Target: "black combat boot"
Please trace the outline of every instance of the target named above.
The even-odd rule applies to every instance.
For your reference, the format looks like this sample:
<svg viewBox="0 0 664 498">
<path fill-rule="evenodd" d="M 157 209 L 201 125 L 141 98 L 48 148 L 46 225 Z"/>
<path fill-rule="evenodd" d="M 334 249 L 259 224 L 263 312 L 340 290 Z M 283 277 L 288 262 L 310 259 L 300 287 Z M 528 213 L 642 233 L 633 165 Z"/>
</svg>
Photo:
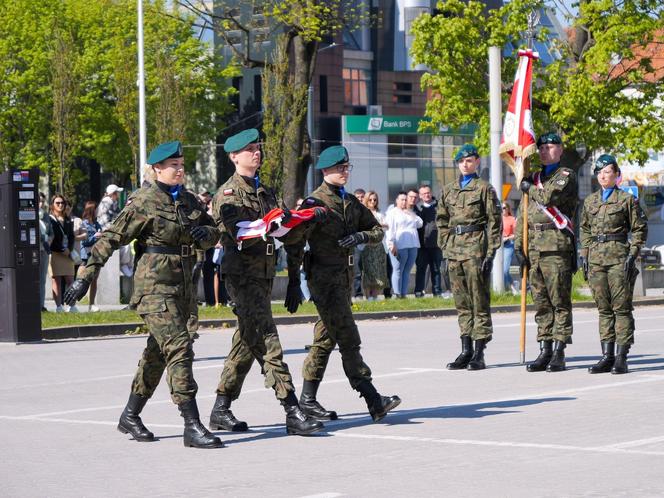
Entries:
<svg viewBox="0 0 664 498">
<path fill-rule="evenodd" d="M 461 337 L 462 349 L 460 355 L 452 362 L 447 364 L 446 368 L 450 370 L 454 370 L 465 369 L 468 365 L 473 355 L 473 348 L 471 336 L 465 335 Z"/>
<path fill-rule="evenodd" d="M 540 353 L 534 362 L 527 365 L 527 372 L 538 372 L 545 371 L 551 359 L 552 355 L 552 347 L 553 341 L 549 340 L 540 341 Z"/>
<path fill-rule="evenodd" d="M 624 374 L 628 373 L 627 355 L 630 349 L 630 345 L 618 345 L 616 351 L 615 361 L 611 370 L 611 374 Z"/>
<path fill-rule="evenodd" d="M 603 357 L 594 365 L 588 368 L 590 374 L 606 373 L 610 372 L 614 364 L 615 358 L 615 342 L 610 342 L 602 341 L 601 344 Z"/>
<path fill-rule="evenodd" d="M 147 402 L 148 398 L 131 393 L 126 406 L 120 417 L 117 429 L 124 434 L 130 434 L 136 441 L 145 442 L 154 441 L 154 434 L 145 427 L 139 415 Z"/>
<path fill-rule="evenodd" d="M 321 422 L 307 415 L 301 410 L 294 392 L 289 392 L 287 398 L 286 398 L 280 402 L 284 407 L 287 416 L 286 421 L 287 434 L 292 435 L 308 435 L 323 430 L 324 426 Z"/>
<path fill-rule="evenodd" d="M 248 426 L 246 422 L 237 420 L 230 408 L 231 404 L 231 400 L 229 396 L 218 394 L 210 416 L 210 428 L 213 430 L 224 430 L 234 432 L 243 432 L 248 430 Z"/>
<path fill-rule="evenodd" d="M 481 370 L 486 368 L 484 357 L 484 350 L 486 346 L 486 339 L 480 339 L 475 341 L 474 346 L 474 352 L 472 357 L 470 361 L 467 366 L 467 370 Z"/>
<path fill-rule="evenodd" d="M 316 395 L 321 381 L 310 381 L 304 380 L 299 405 L 301 409 L 305 414 L 318 420 L 337 420 L 338 417 L 335 411 L 326 410 L 316 399 Z"/>
<path fill-rule="evenodd" d="M 357 388 L 360 393 L 361 397 L 364 397 L 371 416 L 374 422 L 377 422 L 383 419 L 389 411 L 397 407 L 401 403 L 401 399 L 397 395 L 386 397 L 379 394 L 371 382 L 367 381 L 363 381 Z"/>
<path fill-rule="evenodd" d="M 224 447 L 222 441 L 217 437 L 210 433 L 200 421 L 199 413 L 195 398 L 177 405 L 183 418 L 184 418 L 185 426 L 183 437 L 184 447 L 206 448 L 204 449 Z"/>
<path fill-rule="evenodd" d="M 566 370 L 565 361 L 565 353 L 564 351 L 566 346 L 565 342 L 561 341 L 554 341 L 553 349 L 553 353 L 548 365 L 546 368 L 547 372 L 558 372 Z"/>
</svg>

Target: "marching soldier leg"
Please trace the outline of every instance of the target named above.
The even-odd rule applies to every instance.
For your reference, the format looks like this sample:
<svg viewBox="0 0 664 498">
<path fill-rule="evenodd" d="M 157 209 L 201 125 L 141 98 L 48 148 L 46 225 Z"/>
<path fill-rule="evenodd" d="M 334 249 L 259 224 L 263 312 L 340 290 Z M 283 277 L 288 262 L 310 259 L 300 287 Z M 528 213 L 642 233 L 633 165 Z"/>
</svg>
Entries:
<svg viewBox="0 0 664 498">
<path fill-rule="evenodd" d="M 484 357 L 484 350 L 487 343 L 492 339 L 492 323 L 490 311 L 490 292 L 491 282 L 481 273 L 481 260 L 477 259 L 472 259 L 464 262 L 465 273 L 472 304 L 473 316 L 473 328 L 472 337 L 475 343 L 473 356 L 467 366 L 467 370 L 481 370 L 486 368 Z"/>
<path fill-rule="evenodd" d="M 453 295 L 458 315 L 458 320 L 460 331 L 462 348 L 459 356 L 452 362 L 447 364 L 447 369 L 454 370 L 465 369 L 473 356 L 472 337 L 472 332 L 474 323 L 472 312 L 472 303 L 470 293 L 465 275 L 463 262 L 453 260 L 449 260 L 448 266 L 450 285 Z"/>
<path fill-rule="evenodd" d="M 303 385 L 299 403 L 302 411 L 318 420 L 336 420 L 338 417 L 335 411 L 327 410 L 318 402 L 316 398 L 319 385 L 323 378 L 330 355 L 334 348 L 336 343 L 327 332 L 322 320 L 318 320 L 314 327 L 314 341 L 304 362 L 302 370 L 303 381 Z"/>
</svg>

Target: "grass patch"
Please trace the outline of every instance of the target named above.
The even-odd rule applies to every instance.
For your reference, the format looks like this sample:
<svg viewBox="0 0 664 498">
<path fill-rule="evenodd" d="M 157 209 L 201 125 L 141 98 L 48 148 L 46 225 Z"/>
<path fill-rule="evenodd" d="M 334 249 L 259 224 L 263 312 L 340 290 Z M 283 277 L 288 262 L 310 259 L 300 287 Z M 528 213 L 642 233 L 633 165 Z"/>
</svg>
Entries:
<svg viewBox="0 0 664 498">
<path fill-rule="evenodd" d="M 50 312 L 42 314 L 42 327 L 47 328 L 80 325 L 86 325 L 120 323 L 142 323 L 141 319 L 135 311 L 123 310 L 92 313 L 79 313 L 75 314 Z M 437 309 L 454 307 L 453 299 L 432 298 L 421 298 L 393 299 L 369 302 L 361 301 L 353 304 L 353 312 L 376 312 Z M 201 307 L 199 313 L 199 319 L 231 319 L 235 317 L 230 308 L 226 307 L 219 308 Z M 493 306 L 520 304 L 520 296 L 516 296 L 509 293 L 492 293 L 491 302 Z M 573 278 L 573 292 L 572 297 L 575 302 L 592 300 L 592 298 L 579 292 L 579 287 L 586 287 L 580 271 Z M 316 315 L 317 311 L 313 303 L 303 303 L 298 310 L 298 315 Z M 274 316 L 289 315 L 282 303 L 272 304 L 272 308 Z M 532 299 L 529 293 L 526 300 L 528 304 L 532 304 Z"/>
</svg>

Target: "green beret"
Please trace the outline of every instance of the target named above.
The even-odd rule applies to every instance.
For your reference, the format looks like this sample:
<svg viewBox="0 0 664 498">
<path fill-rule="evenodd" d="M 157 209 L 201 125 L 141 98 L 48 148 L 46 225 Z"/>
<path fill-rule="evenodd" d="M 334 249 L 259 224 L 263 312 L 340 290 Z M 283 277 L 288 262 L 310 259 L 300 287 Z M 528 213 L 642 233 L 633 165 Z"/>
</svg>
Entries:
<svg viewBox="0 0 664 498">
<path fill-rule="evenodd" d="M 456 153 L 454 158 L 455 162 L 457 162 L 462 159 L 471 156 L 479 157 L 479 152 L 475 145 L 468 143 L 462 146 Z"/>
<path fill-rule="evenodd" d="M 596 174 L 600 171 L 607 166 L 612 165 L 618 166 L 617 160 L 613 155 L 607 154 L 602 154 L 596 159 L 594 167 L 594 174 Z"/>
<path fill-rule="evenodd" d="M 176 158 L 183 157 L 183 151 L 182 144 L 177 140 L 160 144 L 151 151 L 147 161 L 148 164 L 153 165 L 170 158 Z"/>
<path fill-rule="evenodd" d="M 253 142 L 257 141 L 259 138 L 259 133 L 257 129 L 251 128 L 252 129 L 247 129 L 232 136 L 227 139 L 224 144 L 224 151 L 227 153 L 237 152 L 242 150 L 248 145 Z"/>
<path fill-rule="evenodd" d="M 543 134 L 538 138 L 537 143 L 537 148 L 543 144 L 557 144 L 561 145 L 562 141 L 561 137 L 557 134 L 553 132 L 550 132 Z"/>
<path fill-rule="evenodd" d="M 349 161 L 348 153 L 345 147 L 341 146 L 332 146 L 322 151 L 318 159 L 318 161 L 315 167 L 316 170 L 326 169 L 341 163 L 345 163 Z"/>
</svg>

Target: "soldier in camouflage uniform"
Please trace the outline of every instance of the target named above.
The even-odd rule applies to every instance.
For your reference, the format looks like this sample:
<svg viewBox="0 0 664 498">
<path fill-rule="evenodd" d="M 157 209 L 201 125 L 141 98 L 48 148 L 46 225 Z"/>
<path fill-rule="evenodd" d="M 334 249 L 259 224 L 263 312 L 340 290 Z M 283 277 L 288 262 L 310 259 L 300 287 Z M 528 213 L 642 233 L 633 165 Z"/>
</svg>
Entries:
<svg viewBox="0 0 664 498">
<path fill-rule="evenodd" d="M 194 316 L 196 303 L 192 282 L 192 270 L 195 263 L 195 249 L 214 246 L 219 237 L 219 233 L 212 220 L 201 207 L 195 195 L 184 188 L 184 161 L 180 142 L 174 141 L 159 145 L 151 153 L 148 159 L 156 178 L 149 185 L 134 192 L 119 215 L 94 246 L 87 263 L 64 298 L 72 303 L 84 296 L 90 283 L 115 250 L 136 239 L 144 251 L 136 267 L 131 305 L 135 306 L 149 330 L 149 338 L 132 384 L 129 400 L 120 418 L 118 431 L 131 434 L 136 441 L 152 441 L 154 436 L 142 423 L 139 414 L 155 390 L 165 369 L 173 403 L 177 404 L 185 422 L 184 445 L 202 448 L 222 447 L 222 442 L 211 434 L 201 423 L 195 398 L 197 388 L 192 369 L 194 355 L 192 347 L 193 342 L 187 322 Z"/>
<path fill-rule="evenodd" d="M 535 320 L 538 326 L 537 340 L 540 344 L 540 353 L 536 360 L 526 366 L 529 372 L 547 371 L 556 372 L 565 370 L 565 347 L 572 342 L 572 304 L 571 300 L 572 278 L 576 270 L 576 247 L 573 220 L 578 200 L 577 176 L 573 170 L 559 165 L 563 150 L 561 137 L 554 133 L 548 133 L 539 137 L 537 143 L 542 170 L 523 180 L 519 186 L 522 191 L 529 194 L 528 219 L 528 258 L 523 251 L 523 216 L 518 217 L 515 238 L 515 255 L 523 273 L 529 267 L 529 282 L 536 309 Z"/>
<path fill-rule="evenodd" d="M 244 380 L 250 369 L 254 359 L 258 361 L 265 377 L 265 387 L 274 389 L 276 396 L 284 407 L 287 415 L 286 422 L 288 434 L 306 435 L 321 430 L 323 425 L 302 412 L 298 404 L 292 379 L 287 365 L 283 360 L 283 351 L 272 315 L 271 304 L 271 294 L 276 262 L 275 241 L 274 237 L 248 239 L 238 243 L 237 236 L 238 228 L 237 223 L 241 221 L 253 221 L 263 217 L 278 205 L 273 190 L 260 183 L 257 172 L 261 163 L 261 155 L 258 130 L 250 128 L 231 137 L 225 142 L 224 149 L 237 168 L 235 174 L 219 188 L 213 199 L 213 215 L 220 231 L 224 254 L 221 270 L 238 319 L 238 328 L 233 336 L 231 350 L 226 359 L 217 390 L 217 397 L 210 418 L 210 427 L 236 431 L 247 431 L 247 424 L 236 419 L 230 409 L 231 402 L 239 397 Z M 289 211 L 285 208 L 283 223 L 289 217 Z"/>
<path fill-rule="evenodd" d="M 628 370 L 626 357 L 634 340 L 634 323 L 632 302 L 634 283 L 638 273 L 635 262 L 641 248 L 646 242 L 648 229 L 646 216 L 634 196 L 618 188 L 615 184 L 620 173 L 615 156 L 604 154 L 597 159 L 594 169 L 601 189 L 585 199 L 582 212 L 580 229 L 582 266 L 585 277 L 589 284 L 599 312 L 599 332 L 603 356 L 598 363 L 588 368 L 591 374 L 602 373 L 625 374 Z M 629 231 L 632 235 L 628 241 Z"/>
<path fill-rule="evenodd" d="M 303 386 L 300 405 L 304 411 L 320 420 L 337 419 L 336 412 L 324 409 L 316 400 L 317 391 L 326 369 L 330 354 L 338 343 L 344 371 L 352 387 L 364 397 L 373 420 L 378 421 L 402 402 L 398 396 L 382 397 L 373 385 L 369 367 L 364 363 L 360 350 L 361 339 L 352 315 L 351 300 L 354 260 L 354 248 L 360 244 L 381 244 L 384 232 L 372 213 L 355 196 L 345 192 L 344 186 L 347 182 L 351 167 L 346 149 L 341 146 L 332 146 L 322 152 L 316 165 L 316 170 L 322 170 L 324 180 L 320 187 L 303 201 L 301 208 L 326 208 L 327 218 L 321 223 L 308 225 L 306 229 L 295 232 L 299 237 L 286 242 L 289 281 L 285 305 L 289 312 L 295 313 L 302 299 L 300 288 L 300 267 L 305 257 L 304 248 L 308 240 L 309 246 L 304 263 L 308 286 L 320 317 L 314 328 L 314 340 L 303 366 Z"/>
<path fill-rule="evenodd" d="M 471 144 L 464 144 L 454 156 L 461 174 L 459 179 L 445 185 L 441 193 L 436 216 L 436 221 L 439 232 L 439 245 L 447 257 L 450 282 L 458 314 L 462 348 L 461 353 L 455 360 L 447 365 L 448 369 L 480 370 L 485 368 L 484 349 L 492 337 L 492 325 L 490 307 L 490 295 L 491 273 L 495 254 L 501 244 L 502 222 L 501 205 L 493 187 L 477 175 L 480 160 L 477 148 Z"/>
</svg>

